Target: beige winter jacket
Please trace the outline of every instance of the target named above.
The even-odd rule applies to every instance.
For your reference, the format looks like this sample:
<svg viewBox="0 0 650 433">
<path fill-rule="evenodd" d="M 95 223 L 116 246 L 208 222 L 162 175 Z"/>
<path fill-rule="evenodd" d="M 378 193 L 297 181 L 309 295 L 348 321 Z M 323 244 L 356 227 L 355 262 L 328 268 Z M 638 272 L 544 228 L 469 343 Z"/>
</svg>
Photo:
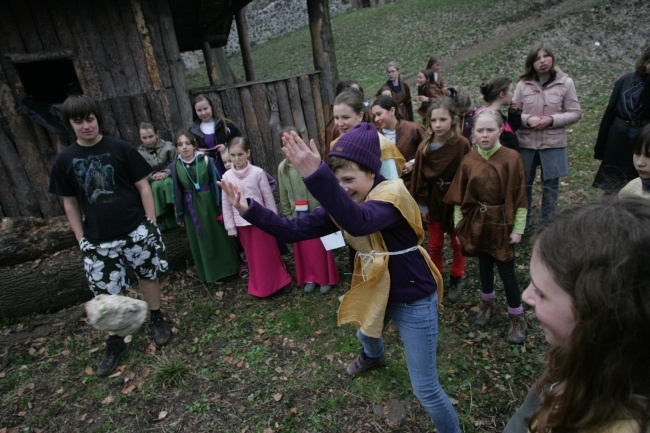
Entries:
<svg viewBox="0 0 650 433">
<path fill-rule="evenodd" d="M 567 135 L 565 126 L 578 122 L 581 118 L 582 114 L 573 80 L 565 73 L 556 68 L 557 74 L 556 78 L 543 90 L 535 80 L 523 80 L 518 83 L 514 92 L 513 101 L 515 106 L 522 109 L 522 124 L 517 133 L 521 148 L 534 149 L 560 148 L 567 146 Z M 542 130 L 529 129 L 528 121 L 531 116 L 552 116 L 553 120 L 552 125 Z"/>
</svg>

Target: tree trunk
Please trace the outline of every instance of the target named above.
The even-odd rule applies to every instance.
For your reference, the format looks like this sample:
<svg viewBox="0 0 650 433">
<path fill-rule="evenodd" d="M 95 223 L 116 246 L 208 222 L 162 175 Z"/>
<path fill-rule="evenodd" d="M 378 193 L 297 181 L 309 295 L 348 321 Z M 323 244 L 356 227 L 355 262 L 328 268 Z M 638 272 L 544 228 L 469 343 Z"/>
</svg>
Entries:
<svg viewBox="0 0 650 433">
<path fill-rule="evenodd" d="M 82 257 L 71 229 L 66 219 L 64 217 L 45 220 L 34 218 L 3 219 L 0 231 L 0 308 L 0 318 L 21 316 L 32 313 L 40 313 L 56 311 L 88 300 L 92 295 L 85 278 Z M 170 270 L 185 268 L 192 257 L 185 230 L 176 227 L 163 233 Z"/>
</svg>

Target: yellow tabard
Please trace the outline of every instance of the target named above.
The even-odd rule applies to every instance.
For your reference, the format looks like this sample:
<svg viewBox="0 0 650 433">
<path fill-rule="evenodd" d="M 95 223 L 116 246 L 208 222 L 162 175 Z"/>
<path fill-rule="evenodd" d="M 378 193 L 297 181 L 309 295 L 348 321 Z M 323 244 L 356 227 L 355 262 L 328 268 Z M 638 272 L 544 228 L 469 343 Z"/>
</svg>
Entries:
<svg viewBox="0 0 650 433">
<path fill-rule="evenodd" d="M 381 337 L 386 309 L 390 288 L 390 276 L 388 270 L 389 254 L 367 254 L 362 261 L 357 253 L 355 259 L 351 288 L 342 298 L 342 302 L 338 311 L 338 324 L 352 323 L 356 328 L 361 330 L 365 335 L 377 338 Z M 417 235 L 417 243 L 418 249 L 425 259 L 438 286 L 438 302 L 440 306 L 443 292 L 443 282 L 439 271 L 431 260 L 426 250 L 420 245 L 423 241 L 424 235 L 419 208 L 400 179 L 381 182 L 367 196 L 366 201 L 373 200 L 386 202 L 390 203 L 398 209 Z M 370 235 L 354 237 L 344 232 L 347 242 L 359 253 L 386 253 L 387 249 L 382 236 L 379 231 Z"/>
</svg>

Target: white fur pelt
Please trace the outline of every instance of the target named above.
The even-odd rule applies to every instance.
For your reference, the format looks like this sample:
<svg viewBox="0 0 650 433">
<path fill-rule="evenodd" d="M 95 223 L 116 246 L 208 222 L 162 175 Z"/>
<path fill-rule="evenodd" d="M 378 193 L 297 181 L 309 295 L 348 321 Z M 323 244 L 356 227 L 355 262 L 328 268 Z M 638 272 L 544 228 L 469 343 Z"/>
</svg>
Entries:
<svg viewBox="0 0 650 433">
<path fill-rule="evenodd" d="M 85 308 L 89 324 L 98 330 L 112 332 L 121 336 L 126 336 L 131 334 L 137 330 L 144 322 L 147 316 L 148 309 L 148 305 L 145 301 L 119 295 L 112 295 L 100 294 L 85 304 Z"/>
</svg>

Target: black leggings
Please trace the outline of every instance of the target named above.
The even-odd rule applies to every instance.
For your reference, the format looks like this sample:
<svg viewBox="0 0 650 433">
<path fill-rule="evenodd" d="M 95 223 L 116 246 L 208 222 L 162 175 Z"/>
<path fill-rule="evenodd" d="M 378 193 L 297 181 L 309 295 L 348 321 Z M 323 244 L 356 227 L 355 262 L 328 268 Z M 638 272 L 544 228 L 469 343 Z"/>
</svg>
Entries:
<svg viewBox="0 0 650 433">
<path fill-rule="evenodd" d="M 485 253 L 480 253 L 478 257 L 479 261 L 479 269 L 482 293 L 486 294 L 490 294 L 494 292 L 494 266 L 495 264 L 503 283 L 509 308 L 517 308 L 521 306 L 521 297 L 520 288 L 515 273 L 514 259 L 509 261 L 499 261 L 489 254 Z"/>
</svg>

